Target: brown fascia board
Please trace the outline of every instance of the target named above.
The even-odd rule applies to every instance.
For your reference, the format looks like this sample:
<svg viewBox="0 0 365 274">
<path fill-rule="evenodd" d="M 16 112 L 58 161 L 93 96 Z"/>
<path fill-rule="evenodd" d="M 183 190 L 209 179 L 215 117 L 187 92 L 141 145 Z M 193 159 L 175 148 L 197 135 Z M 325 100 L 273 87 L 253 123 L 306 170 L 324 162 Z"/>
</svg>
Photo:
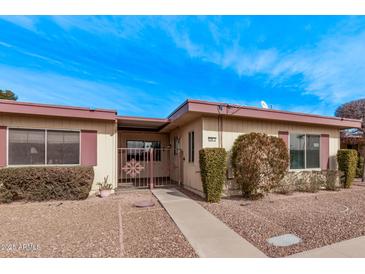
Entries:
<svg viewBox="0 0 365 274">
<path fill-rule="evenodd" d="M 287 122 L 316 125 L 321 125 L 340 128 L 361 128 L 362 120 L 325 116 L 317 115 L 284 111 L 243 106 L 224 103 L 202 101 L 198 100 L 186 100 L 183 104 L 178 107 L 169 117 L 172 122 L 188 112 L 195 112 L 204 114 L 219 115 L 223 115 L 235 117 L 239 117 L 253 119 L 257 119 Z"/>
<path fill-rule="evenodd" d="M 18 102 L 10 100 L 0 100 L 0 113 L 15 114 L 33 115 L 55 117 L 79 118 L 86 119 L 106 120 L 115 121 L 116 115 L 116 110 L 94 109 L 79 107 L 62 106 L 58 105 L 40 104 L 25 102 Z"/>
</svg>

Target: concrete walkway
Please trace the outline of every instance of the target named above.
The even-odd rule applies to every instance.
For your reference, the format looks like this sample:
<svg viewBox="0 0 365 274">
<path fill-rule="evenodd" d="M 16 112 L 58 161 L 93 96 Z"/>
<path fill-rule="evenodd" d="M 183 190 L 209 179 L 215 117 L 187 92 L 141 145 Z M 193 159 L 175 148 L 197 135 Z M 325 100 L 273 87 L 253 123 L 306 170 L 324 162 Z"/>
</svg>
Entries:
<svg viewBox="0 0 365 274">
<path fill-rule="evenodd" d="M 330 245 L 315 249 L 306 251 L 288 256 L 294 258 L 365 258 L 365 236 L 364 236 L 336 243 Z"/>
<path fill-rule="evenodd" d="M 212 258 L 249 258 L 266 257 L 266 255 L 236 233 L 197 203 L 176 189 L 154 189 L 152 192 L 169 214 L 194 249 L 199 257 Z"/>
</svg>

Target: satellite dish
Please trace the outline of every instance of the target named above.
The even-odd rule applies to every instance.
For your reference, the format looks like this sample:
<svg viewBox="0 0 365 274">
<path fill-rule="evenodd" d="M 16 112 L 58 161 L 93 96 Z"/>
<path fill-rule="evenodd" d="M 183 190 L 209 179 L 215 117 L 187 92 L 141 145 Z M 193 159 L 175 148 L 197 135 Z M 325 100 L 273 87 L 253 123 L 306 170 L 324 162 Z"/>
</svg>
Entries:
<svg viewBox="0 0 365 274">
<path fill-rule="evenodd" d="M 265 101 L 261 101 L 261 104 L 262 108 L 267 109 L 269 108 L 266 102 Z"/>
</svg>

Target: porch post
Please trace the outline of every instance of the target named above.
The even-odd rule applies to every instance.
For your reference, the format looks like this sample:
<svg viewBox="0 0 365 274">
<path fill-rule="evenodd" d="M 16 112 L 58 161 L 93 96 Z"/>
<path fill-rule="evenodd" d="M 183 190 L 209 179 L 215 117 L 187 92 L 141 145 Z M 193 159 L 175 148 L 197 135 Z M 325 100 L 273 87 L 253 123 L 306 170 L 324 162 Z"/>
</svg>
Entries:
<svg viewBox="0 0 365 274">
<path fill-rule="evenodd" d="M 153 152 L 153 148 L 151 148 L 149 152 L 150 154 L 150 189 L 152 190 L 154 188 L 153 183 L 154 183 L 153 180 L 153 161 L 154 163 L 153 155 L 154 157 Z"/>
</svg>

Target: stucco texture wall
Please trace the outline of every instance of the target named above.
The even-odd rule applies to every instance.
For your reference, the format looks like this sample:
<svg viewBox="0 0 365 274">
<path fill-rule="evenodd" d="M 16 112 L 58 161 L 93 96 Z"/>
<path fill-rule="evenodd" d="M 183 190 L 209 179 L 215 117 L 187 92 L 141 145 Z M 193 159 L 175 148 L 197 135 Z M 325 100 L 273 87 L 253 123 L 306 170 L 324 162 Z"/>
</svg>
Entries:
<svg viewBox="0 0 365 274">
<path fill-rule="evenodd" d="M 185 187 L 190 190 L 200 195 L 203 195 L 200 175 L 199 158 L 199 151 L 202 147 L 202 120 L 203 119 L 199 118 L 185 125 L 174 130 L 170 134 L 170 141 L 173 145 L 173 137 L 180 137 L 180 147 L 182 151 L 182 181 Z M 195 147 L 194 162 L 188 162 L 188 135 L 190 131 L 194 131 Z"/>
<path fill-rule="evenodd" d="M 97 183 L 102 181 L 104 177 L 109 176 L 109 183 L 113 184 L 113 188 L 117 188 L 117 159 L 116 155 L 117 143 L 117 129 L 115 121 L 107 121 L 83 119 L 61 118 L 54 118 L 17 115 L 2 115 L 0 117 L 0 125 L 10 128 L 45 129 L 70 130 L 92 130 L 97 131 L 97 166 L 94 167 L 95 176 L 92 188 L 92 193 L 98 190 Z"/>
<path fill-rule="evenodd" d="M 293 123 L 285 123 L 268 121 L 258 120 L 250 120 L 224 117 L 223 122 L 222 145 L 229 153 L 234 142 L 239 135 L 254 132 L 265 133 L 272 136 L 278 136 L 279 131 L 286 131 L 290 133 L 321 134 L 329 134 L 329 165 L 330 169 L 337 169 L 337 165 L 336 156 L 337 152 L 340 147 L 340 130 L 332 127 L 302 125 Z M 203 117 L 203 147 L 218 147 L 219 138 L 218 133 L 218 123 L 216 117 Z M 209 142 L 208 137 L 212 137 L 216 137 L 217 142 Z"/>
<path fill-rule="evenodd" d="M 222 125 L 223 131 L 220 137 L 218 130 L 218 121 L 217 117 L 202 117 L 182 127 L 171 132 L 170 138 L 171 144 L 175 135 L 181 137 L 181 147 L 183 151 L 185 160 L 183 166 L 183 178 L 184 186 L 202 196 L 203 196 L 199 164 L 199 150 L 202 148 L 219 147 L 219 142 L 222 142 L 222 146 L 227 150 L 229 155 L 233 144 L 235 140 L 239 135 L 252 132 L 259 132 L 274 136 L 278 136 L 279 131 L 287 131 L 291 133 L 324 134 L 329 134 L 329 163 L 330 169 L 337 169 L 336 153 L 340 146 L 340 133 L 338 129 L 329 127 L 321 127 L 301 125 L 297 124 L 268 122 L 260 120 L 257 121 L 224 117 Z M 187 159 L 188 145 L 188 131 L 195 130 L 195 163 L 188 163 Z"/>
</svg>

